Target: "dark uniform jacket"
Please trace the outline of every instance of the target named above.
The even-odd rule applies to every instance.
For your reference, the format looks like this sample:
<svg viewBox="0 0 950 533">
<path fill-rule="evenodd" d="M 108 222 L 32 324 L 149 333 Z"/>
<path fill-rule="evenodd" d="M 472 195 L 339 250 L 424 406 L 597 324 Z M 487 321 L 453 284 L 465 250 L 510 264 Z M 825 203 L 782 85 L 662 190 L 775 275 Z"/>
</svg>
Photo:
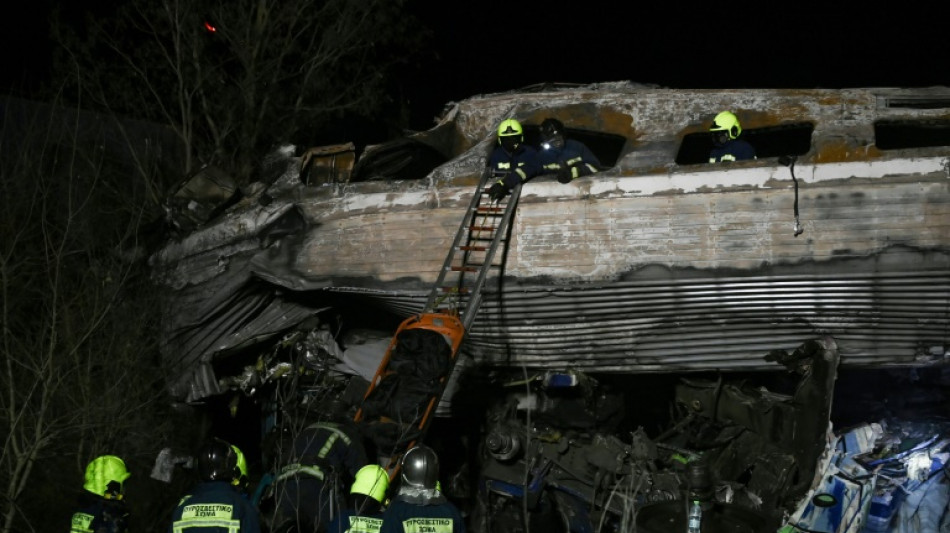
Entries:
<svg viewBox="0 0 950 533">
<path fill-rule="evenodd" d="M 721 146 L 713 148 L 710 153 L 709 163 L 729 161 L 736 161 L 756 159 L 756 155 L 755 150 L 751 144 L 741 138 L 729 140 Z"/>
<path fill-rule="evenodd" d="M 274 523 L 280 525 L 289 522 L 296 523 L 300 530 L 324 532 L 339 510 L 333 506 L 346 500 L 341 487 L 349 486 L 357 471 L 368 463 L 359 431 L 351 421 L 343 423 L 321 422 L 312 424 L 303 430 L 293 441 L 293 449 L 284 455 L 284 463 L 278 470 L 275 480 L 276 505 Z"/>
<path fill-rule="evenodd" d="M 496 146 L 489 157 L 488 167 L 492 175 L 492 182 L 501 180 L 508 191 L 512 190 L 515 186 L 528 180 L 540 174 L 542 170 L 537 150 L 522 143 L 513 153 L 509 153 L 502 146 Z"/>
<path fill-rule="evenodd" d="M 412 503 L 402 500 L 397 497 L 384 512 L 382 533 L 465 533 L 466 529 L 463 517 L 457 507 L 443 497 L 425 505 Z"/>
<path fill-rule="evenodd" d="M 83 489 L 78 499 L 78 511 L 72 515 L 71 533 L 126 533 L 128 529 L 128 523 L 129 513 L 128 508 L 124 501 L 104 498 Z"/>
<path fill-rule="evenodd" d="M 558 149 L 553 147 L 540 150 L 539 157 L 545 173 L 558 173 L 569 172 L 572 179 L 599 171 L 600 163 L 598 159 L 588 147 L 581 142 L 571 139 L 565 139 L 564 148 Z"/>
<path fill-rule="evenodd" d="M 191 492 L 182 499 L 173 514 L 168 533 L 261 533 L 258 513 L 244 497 L 229 483 L 222 481 L 212 481 L 198 484 Z"/>
</svg>

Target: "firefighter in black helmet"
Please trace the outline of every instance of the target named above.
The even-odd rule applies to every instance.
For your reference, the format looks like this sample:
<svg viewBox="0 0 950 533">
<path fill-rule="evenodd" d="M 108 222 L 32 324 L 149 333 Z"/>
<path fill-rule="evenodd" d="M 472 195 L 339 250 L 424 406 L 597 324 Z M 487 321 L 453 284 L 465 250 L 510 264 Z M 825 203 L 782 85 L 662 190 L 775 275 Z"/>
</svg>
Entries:
<svg viewBox="0 0 950 533">
<path fill-rule="evenodd" d="M 541 149 L 539 153 L 539 157 L 545 173 L 556 173 L 559 182 L 568 183 L 574 179 L 591 174 L 600 170 L 600 161 L 587 146 L 577 140 L 565 138 L 565 128 L 562 122 L 553 118 L 546 118 L 541 125 Z"/>
<path fill-rule="evenodd" d="M 233 482 L 242 475 L 238 463 L 238 455 L 229 443 L 216 438 L 204 445 L 199 451 L 196 458 L 198 474 L 201 481 L 195 488 L 183 497 L 174 511 L 168 533 L 215 533 L 226 530 L 230 533 L 260 533 L 259 517 L 257 512 L 246 499 L 237 491 Z"/>
</svg>

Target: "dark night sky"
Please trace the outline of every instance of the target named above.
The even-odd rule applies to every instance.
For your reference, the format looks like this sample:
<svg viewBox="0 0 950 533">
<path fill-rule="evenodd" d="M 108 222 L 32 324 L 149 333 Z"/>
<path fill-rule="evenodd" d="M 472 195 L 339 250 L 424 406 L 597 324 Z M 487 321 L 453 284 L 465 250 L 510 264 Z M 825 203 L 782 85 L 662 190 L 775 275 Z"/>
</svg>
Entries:
<svg viewBox="0 0 950 533">
<path fill-rule="evenodd" d="M 636 1 L 517 1 L 451 2 L 432 0 L 412 0 L 410 9 L 434 32 L 426 54 L 401 76 L 405 96 L 413 104 L 412 128 L 426 128 L 445 103 L 477 94 L 502 91 L 540 82 L 582 83 L 625 80 L 684 88 L 903 86 L 950 85 L 950 33 L 937 3 L 817 2 L 680 2 L 668 0 Z M 45 68 L 49 53 L 47 18 L 50 4 L 60 0 L 37 0 L 21 3 L 3 17 L 0 47 L 4 53 L 0 73 L 3 88 L 32 79 Z"/>
<path fill-rule="evenodd" d="M 934 4 L 858 2 L 746 2 L 725 1 L 685 2 L 666 0 L 638 1 L 510 2 L 482 4 L 471 3 L 453 14 L 446 11 L 447 2 L 416 0 L 419 16 L 435 30 L 435 50 L 441 58 L 426 70 L 419 85 L 419 99 L 438 104 L 476 94 L 501 91 L 538 82 L 570 82 L 581 83 L 626 80 L 677 88 L 706 88 L 908 86 L 950 85 L 950 29 Z"/>
</svg>

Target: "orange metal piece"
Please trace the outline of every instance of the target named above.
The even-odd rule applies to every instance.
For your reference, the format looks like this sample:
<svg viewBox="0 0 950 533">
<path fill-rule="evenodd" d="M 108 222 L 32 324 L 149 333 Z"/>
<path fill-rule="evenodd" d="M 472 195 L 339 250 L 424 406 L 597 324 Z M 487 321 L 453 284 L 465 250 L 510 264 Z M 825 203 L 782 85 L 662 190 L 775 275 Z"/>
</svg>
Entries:
<svg viewBox="0 0 950 533">
<path fill-rule="evenodd" d="M 455 361 L 465 333 L 464 327 L 457 313 L 422 313 L 408 318 L 401 323 L 394 334 L 385 354 L 363 398 L 365 401 L 383 378 L 391 373 L 388 369 L 391 355 L 396 346 L 398 337 L 403 331 L 415 329 L 425 329 L 437 332 L 444 336 L 450 345 L 452 362 Z M 438 395 L 431 396 L 417 425 L 418 429 L 423 432 L 426 428 L 444 389 L 447 380 L 452 371 L 440 378 L 440 391 Z M 398 461 L 401 456 L 401 452 L 392 456 L 386 468 L 390 471 L 390 476 L 394 478 L 398 470 Z M 361 406 L 354 416 L 354 421 L 359 422 L 363 420 L 363 410 Z M 417 441 L 413 440 L 406 446 L 406 450 L 415 445 Z M 380 421 L 388 421 L 383 416 Z"/>
</svg>

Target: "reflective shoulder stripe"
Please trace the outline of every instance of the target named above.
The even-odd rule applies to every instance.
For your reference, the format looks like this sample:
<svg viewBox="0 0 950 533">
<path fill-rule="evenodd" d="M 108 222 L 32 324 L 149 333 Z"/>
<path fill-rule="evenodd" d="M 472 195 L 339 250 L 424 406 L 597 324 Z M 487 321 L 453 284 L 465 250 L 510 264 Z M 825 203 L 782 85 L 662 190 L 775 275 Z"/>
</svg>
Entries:
<svg viewBox="0 0 950 533">
<path fill-rule="evenodd" d="M 283 467 L 275 478 L 275 481 L 282 481 L 288 478 L 298 475 L 307 475 L 320 480 L 324 480 L 324 474 L 318 466 L 312 465 L 302 465 L 298 463 L 292 463 Z"/>
<path fill-rule="evenodd" d="M 225 529 L 230 533 L 239 533 L 240 529 L 240 521 L 233 518 L 232 509 L 230 505 L 208 504 L 195 505 L 193 509 L 186 508 L 183 512 L 183 517 L 173 522 L 173 533 L 182 533 L 191 528 L 221 528 Z"/>
<path fill-rule="evenodd" d="M 500 169 L 510 169 L 511 167 L 510 162 L 499 162 L 496 166 Z"/>
<path fill-rule="evenodd" d="M 323 446 L 318 453 L 318 458 L 323 459 L 327 456 L 339 437 L 339 433 L 333 433 L 325 442 Z"/>
<path fill-rule="evenodd" d="M 228 533 L 240 533 L 240 522 L 237 520 L 189 520 L 187 521 L 177 521 L 173 523 L 173 533 L 184 533 L 191 528 L 209 528 L 214 527 L 227 529 Z"/>
<path fill-rule="evenodd" d="M 308 427 L 308 429 L 324 429 L 334 433 L 326 442 L 318 454 L 319 459 L 325 458 L 328 453 L 337 439 L 342 440 L 348 447 L 351 443 L 351 440 L 348 435 L 340 429 L 338 425 L 326 423 L 316 423 Z"/>
</svg>

